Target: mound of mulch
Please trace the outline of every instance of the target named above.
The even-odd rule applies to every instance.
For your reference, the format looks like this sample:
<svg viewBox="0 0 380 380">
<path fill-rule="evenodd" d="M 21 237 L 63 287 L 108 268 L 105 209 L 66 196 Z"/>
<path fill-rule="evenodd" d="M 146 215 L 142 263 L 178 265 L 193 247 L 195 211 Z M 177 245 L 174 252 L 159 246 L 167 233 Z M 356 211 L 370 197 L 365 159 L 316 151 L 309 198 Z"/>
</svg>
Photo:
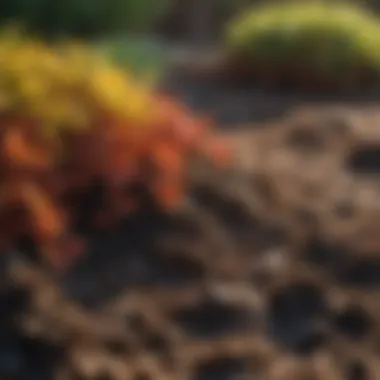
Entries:
<svg viewBox="0 0 380 380">
<path fill-rule="evenodd" d="M 203 48 L 183 48 L 171 47 L 167 48 L 168 64 L 168 69 L 162 80 L 161 87 L 184 101 L 198 112 L 214 117 L 218 125 L 224 128 L 230 128 L 244 123 L 261 122 L 287 117 L 288 113 L 308 105 L 319 106 L 343 105 L 348 107 L 355 106 L 377 105 L 379 97 L 379 91 L 365 84 L 342 88 L 330 88 L 319 78 L 314 78 L 305 72 L 306 78 L 314 87 L 308 87 L 308 82 L 301 79 L 298 82 L 291 77 L 290 72 L 279 81 L 271 80 L 262 70 L 270 71 L 270 67 L 266 64 L 255 68 L 246 61 L 229 57 L 223 49 L 213 46 L 207 46 Z M 297 70 L 290 68 L 296 74 Z M 271 74 L 272 79 L 276 76 Z"/>
</svg>

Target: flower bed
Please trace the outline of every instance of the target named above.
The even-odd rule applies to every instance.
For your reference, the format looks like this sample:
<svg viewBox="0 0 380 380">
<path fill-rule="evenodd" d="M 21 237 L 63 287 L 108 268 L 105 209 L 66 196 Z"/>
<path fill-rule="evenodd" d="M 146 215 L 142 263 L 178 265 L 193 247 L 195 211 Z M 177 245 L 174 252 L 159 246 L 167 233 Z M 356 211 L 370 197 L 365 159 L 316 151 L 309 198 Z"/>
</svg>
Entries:
<svg viewBox="0 0 380 380">
<path fill-rule="evenodd" d="M 194 118 L 183 106 L 172 99 L 156 94 L 127 74 L 111 66 L 82 46 L 70 44 L 51 47 L 37 41 L 4 32 L 0 40 L 0 167 L 2 180 L 0 187 L 0 233 L 2 249 L 7 249 L 27 240 L 55 265 L 66 264 L 82 250 L 73 233 L 108 226 L 141 205 L 143 192 L 159 207 L 167 208 L 176 205 L 184 194 L 186 185 L 186 166 L 191 152 L 211 154 L 213 159 L 224 159 L 224 149 L 214 143 L 213 136 L 206 130 L 207 123 Z M 100 188 L 101 195 L 90 214 L 83 211 L 83 204 Z"/>
<path fill-rule="evenodd" d="M 274 84 L 290 83 L 294 86 L 306 89 L 334 90 L 352 88 L 359 88 L 380 85 L 380 23 L 375 16 L 364 10 L 351 4 L 314 2 L 290 3 L 254 7 L 238 17 L 229 26 L 227 32 L 227 47 L 233 62 L 233 70 L 245 76 L 250 75 L 267 84 Z"/>
</svg>

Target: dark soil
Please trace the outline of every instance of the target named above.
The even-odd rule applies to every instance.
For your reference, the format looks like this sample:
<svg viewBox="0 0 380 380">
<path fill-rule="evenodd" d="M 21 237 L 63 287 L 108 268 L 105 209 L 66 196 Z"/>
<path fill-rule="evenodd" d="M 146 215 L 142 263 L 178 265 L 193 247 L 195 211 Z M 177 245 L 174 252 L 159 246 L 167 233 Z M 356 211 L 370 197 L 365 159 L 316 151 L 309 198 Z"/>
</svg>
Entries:
<svg viewBox="0 0 380 380">
<path fill-rule="evenodd" d="M 352 106 L 360 106 L 372 104 L 376 104 L 380 98 L 380 92 L 373 90 L 363 89 L 359 91 L 353 90 L 331 91 L 309 91 L 297 89 L 295 83 L 282 85 L 278 83 L 272 86 L 249 76 L 240 76 L 238 72 L 233 72 L 224 53 L 213 47 L 181 49 L 174 47 L 168 49 L 170 53 L 169 68 L 162 84 L 163 89 L 177 96 L 196 111 L 213 117 L 218 126 L 229 126 L 281 118 L 298 108 L 306 105 L 327 106 Z"/>
</svg>

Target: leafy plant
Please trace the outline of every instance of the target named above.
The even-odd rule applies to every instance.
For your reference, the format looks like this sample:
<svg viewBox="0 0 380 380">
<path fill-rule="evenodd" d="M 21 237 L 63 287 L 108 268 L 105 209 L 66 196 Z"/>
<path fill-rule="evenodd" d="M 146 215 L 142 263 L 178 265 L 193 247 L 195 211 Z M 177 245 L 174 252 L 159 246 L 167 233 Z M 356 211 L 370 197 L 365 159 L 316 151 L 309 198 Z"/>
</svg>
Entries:
<svg viewBox="0 0 380 380">
<path fill-rule="evenodd" d="M 186 167 L 190 153 L 205 154 L 215 160 L 224 158 L 224 147 L 220 147 L 206 128 L 206 123 L 192 116 L 185 107 L 173 100 L 155 93 L 123 71 L 111 66 L 86 47 L 70 43 L 50 47 L 36 40 L 26 39 L 9 32 L 0 38 L 0 171 L 2 180 L 0 186 L 0 235 L 3 248 L 14 245 L 25 235 L 31 236 L 35 245 L 43 251 L 46 258 L 57 265 L 71 258 L 68 246 L 79 247 L 70 243 L 78 221 L 85 218 L 86 228 L 110 226 L 121 217 L 139 206 L 140 196 L 132 190 L 136 185 L 145 189 L 157 205 L 165 209 L 174 206 L 181 200 L 186 188 Z M 102 184 L 102 200 L 89 217 L 81 214 L 83 199 L 78 195 L 89 194 L 95 183 Z"/>
<path fill-rule="evenodd" d="M 339 79 L 365 72 L 371 72 L 377 81 L 380 77 L 380 23 L 374 15 L 363 9 L 350 3 L 298 2 L 253 7 L 247 10 L 228 26 L 226 42 L 232 54 L 244 56 L 249 62 L 266 62 L 280 68 L 286 65 L 296 68 L 303 68 L 318 75 L 323 74 L 331 75 Z"/>
</svg>

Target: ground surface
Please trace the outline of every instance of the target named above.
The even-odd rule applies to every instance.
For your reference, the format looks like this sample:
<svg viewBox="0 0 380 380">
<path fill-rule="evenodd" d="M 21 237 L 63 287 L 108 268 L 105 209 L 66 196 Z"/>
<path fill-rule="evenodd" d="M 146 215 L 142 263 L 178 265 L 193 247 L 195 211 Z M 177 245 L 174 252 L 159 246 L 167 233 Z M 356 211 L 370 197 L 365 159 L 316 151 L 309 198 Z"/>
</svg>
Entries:
<svg viewBox="0 0 380 380">
<path fill-rule="evenodd" d="M 380 98 L 380 93 L 370 93 L 366 91 L 351 91 L 350 93 L 332 94 L 301 93 L 291 89 L 263 89 L 248 80 L 231 80 L 230 76 L 226 71 L 226 56 L 221 49 L 211 47 L 201 48 L 186 48 L 174 46 L 166 47 L 167 64 L 169 68 L 163 76 L 163 88 L 181 99 L 193 109 L 200 113 L 213 117 L 218 127 L 225 127 L 238 126 L 245 123 L 257 122 L 280 119 L 298 108 L 305 106 L 344 106 L 348 107 L 359 106 L 377 105 Z"/>
<path fill-rule="evenodd" d="M 121 223 L 119 228 L 92 237 L 92 252 L 69 273 L 57 278 L 19 260 L 7 257 L 1 285 L 1 307 L 0 373 L 4 379 L 173 380 L 217 380 L 232 379 L 291 380 L 378 380 L 380 371 L 380 110 L 369 102 L 355 103 L 331 101 L 329 106 L 319 104 L 304 109 L 305 96 L 276 95 L 245 89 L 229 90 L 207 86 L 209 92 L 194 82 L 186 89 L 184 80 L 176 82 L 183 97 L 192 98 L 194 107 L 212 110 L 223 124 L 250 123 L 244 128 L 230 128 L 225 131 L 237 148 L 237 165 L 230 171 L 221 173 L 203 163 L 195 165 L 191 189 L 181 209 L 169 216 L 148 210 Z"/>
</svg>

